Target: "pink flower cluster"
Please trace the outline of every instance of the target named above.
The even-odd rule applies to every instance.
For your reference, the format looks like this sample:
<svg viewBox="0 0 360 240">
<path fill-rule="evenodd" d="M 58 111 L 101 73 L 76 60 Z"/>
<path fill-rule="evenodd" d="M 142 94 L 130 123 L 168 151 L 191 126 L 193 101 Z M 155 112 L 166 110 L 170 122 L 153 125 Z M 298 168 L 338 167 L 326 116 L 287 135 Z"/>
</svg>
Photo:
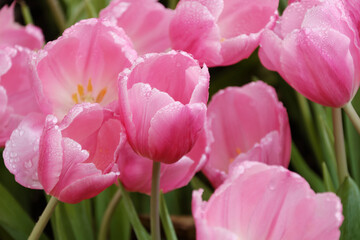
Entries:
<svg viewBox="0 0 360 240">
<path fill-rule="evenodd" d="M 273 88 L 260 81 L 241 87 L 231 87 L 218 92 L 208 104 L 209 73 L 207 66 L 220 66 L 233 64 L 249 56 L 261 42 L 260 57 L 265 66 L 280 73 L 289 83 L 309 98 L 329 106 L 341 106 L 351 99 L 358 87 L 359 36 L 353 14 L 339 22 L 329 16 L 343 16 L 355 10 L 329 1 L 293 1 L 276 23 L 278 0 L 255 1 L 241 0 L 181 0 L 175 10 L 166 9 L 155 0 L 114 0 L 100 14 L 100 18 L 83 20 L 67 29 L 58 39 L 48 43 L 41 49 L 43 38 L 35 27 L 22 27 L 12 22 L 13 7 L 0 9 L 0 23 L 6 22 L 0 32 L 0 141 L 6 145 L 3 155 L 6 166 L 20 184 L 29 188 L 42 189 L 64 202 L 75 203 L 95 196 L 118 180 L 129 190 L 150 194 L 151 188 L 151 166 L 153 161 L 161 162 L 160 188 L 165 192 L 187 185 L 196 172 L 202 170 L 216 189 L 209 202 L 202 202 L 200 190 L 193 193 L 193 209 L 198 239 L 338 239 L 342 218 L 340 200 L 333 194 L 315 194 L 301 177 L 287 170 L 290 158 L 291 137 L 288 117 Z M 23 36 L 24 42 L 12 41 L 15 35 Z M 322 25 L 316 27 L 318 17 Z"/>
</svg>

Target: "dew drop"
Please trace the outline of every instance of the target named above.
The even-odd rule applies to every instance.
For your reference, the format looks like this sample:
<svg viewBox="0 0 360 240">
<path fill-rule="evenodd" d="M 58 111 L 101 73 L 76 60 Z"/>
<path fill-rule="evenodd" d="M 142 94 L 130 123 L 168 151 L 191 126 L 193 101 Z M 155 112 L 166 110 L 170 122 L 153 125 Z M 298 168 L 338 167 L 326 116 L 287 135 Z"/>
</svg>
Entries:
<svg viewBox="0 0 360 240">
<path fill-rule="evenodd" d="M 19 132 L 19 136 L 23 136 L 24 134 L 24 130 L 21 129 Z"/>
<path fill-rule="evenodd" d="M 32 167 L 32 161 L 27 161 L 28 162 L 25 162 L 24 166 L 26 166 L 24 167 L 28 169 Z"/>
</svg>

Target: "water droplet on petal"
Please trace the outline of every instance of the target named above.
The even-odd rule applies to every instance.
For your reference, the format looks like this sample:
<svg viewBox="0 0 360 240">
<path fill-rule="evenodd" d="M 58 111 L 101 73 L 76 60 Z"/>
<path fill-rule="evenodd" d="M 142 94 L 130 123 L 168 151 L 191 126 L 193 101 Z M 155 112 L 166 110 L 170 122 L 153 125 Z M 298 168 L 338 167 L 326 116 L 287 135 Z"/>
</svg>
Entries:
<svg viewBox="0 0 360 240">
<path fill-rule="evenodd" d="M 24 167 L 28 169 L 32 167 L 32 161 L 30 160 L 26 162 L 25 162 L 24 166 L 26 166 Z"/>
</svg>

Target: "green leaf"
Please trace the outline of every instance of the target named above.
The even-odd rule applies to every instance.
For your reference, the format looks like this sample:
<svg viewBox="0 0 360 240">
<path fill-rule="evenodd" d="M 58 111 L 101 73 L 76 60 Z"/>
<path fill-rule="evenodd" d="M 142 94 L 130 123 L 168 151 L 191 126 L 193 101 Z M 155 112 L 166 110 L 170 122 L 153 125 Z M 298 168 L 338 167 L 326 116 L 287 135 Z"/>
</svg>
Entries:
<svg viewBox="0 0 360 240">
<path fill-rule="evenodd" d="M 165 199 L 163 194 L 161 191 L 160 196 L 160 214 L 161 220 L 166 237 L 166 239 L 171 240 L 177 240 L 177 238 L 175 230 L 169 215 L 168 209 L 167 208 Z"/>
<path fill-rule="evenodd" d="M 296 171 L 297 172 L 307 180 L 313 190 L 317 192 L 325 192 L 325 187 L 321 179 L 307 164 L 301 155 L 296 146 L 293 142 L 292 144 L 291 155 L 291 164 Z"/>
<path fill-rule="evenodd" d="M 343 206 L 343 210 L 344 220 L 342 225 L 340 229 L 341 233 L 340 240 L 351 240 L 360 239 L 360 223 L 359 219 L 360 213 L 360 192 L 358 187 L 352 178 L 347 177 L 343 183 L 340 187 L 337 193 L 341 200 Z"/>
<path fill-rule="evenodd" d="M 347 146 L 347 150 L 349 162 L 349 170 L 351 173 L 351 175 L 358 184 L 360 184 L 360 148 L 358 147 L 360 144 L 360 137 L 359 135 L 352 124 L 347 115 L 345 117 L 345 133 Z"/>
<path fill-rule="evenodd" d="M 200 189 L 200 188 L 204 190 L 203 195 L 203 199 L 207 201 L 210 197 L 212 195 L 213 191 L 208 185 L 203 182 L 196 176 L 194 176 L 191 181 L 191 184 L 194 190 Z"/>
<path fill-rule="evenodd" d="M 76 239 L 83 240 L 94 240 L 94 233 L 92 228 L 91 215 L 92 217 L 91 211 L 90 200 L 85 200 L 77 204 L 68 204 L 61 202 L 58 205 L 55 210 L 54 216 L 51 219 L 52 226 L 54 231 L 55 239 L 60 240 Z"/>
<path fill-rule="evenodd" d="M 316 123 L 319 130 L 320 142 L 323 152 L 324 160 L 331 177 L 332 182 L 336 189 L 338 188 L 339 184 L 337 176 L 337 167 L 334 150 L 333 146 L 334 146 L 333 138 L 332 133 L 329 133 L 328 129 L 330 128 L 329 124 L 327 120 L 327 114 L 325 111 L 324 107 L 318 104 L 312 102 L 312 106 L 314 110 L 315 114 Z"/>
<path fill-rule="evenodd" d="M 67 216 L 65 207 L 64 203 L 60 202 L 57 206 L 53 215 L 51 219 L 51 223 L 54 234 L 55 240 L 62 240 L 75 239 L 75 236 L 72 229 L 71 225 Z"/>
<path fill-rule="evenodd" d="M 131 233 L 131 226 L 126 214 L 125 207 L 122 199 L 121 199 L 114 212 L 111 218 L 109 240 L 115 240 L 120 239 L 125 240 L 130 239 Z M 104 191 L 94 198 L 94 210 L 96 222 L 97 232 L 99 233 L 100 228 L 103 217 L 106 210 L 109 204 L 118 188 L 115 184 Z"/>
<path fill-rule="evenodd" d="M 32 220 L 13 197 L 6 189 L 1 183 L 0 186 L 0 225 L 13 239 L 18 240 L 22 240 L 27 238 L 30 234 L 34 226 L 34 222 Z M 42 239 L 47 239 L 43 233 Z"/>
<path fill-rule="evenodd" d="M 331 179 L 331 177 L 326 165 L 324 161 L 322 164 L 322 167 L 323 175 L 325 186 L 327 191 L 335 192 L 335 189 Z"/>
<path fill-rule="evenodd" d="M 69 223 L 70 223 L 74 233 L 75 237 L 75 239 L 80 240 L 93 240 L 94 238 L 94 234 L 92 226 L 91 218 L 92 214 L 91 213 L 90 200 L 84 200 L 77 204 L 65 204 L 64 202 L 64 207 L 66 212 Z"/>
<path fill-rule="evenodd" d="M 123 197 L 125 208 L 127 215 L 133 227 L 133 229 L 138 240 L 149 240 L 150 236 L 146 230 L 141 223 L 135 208 L 128 193 L 122 185 L 123 184 L 119 183 Z"/>
</svg>

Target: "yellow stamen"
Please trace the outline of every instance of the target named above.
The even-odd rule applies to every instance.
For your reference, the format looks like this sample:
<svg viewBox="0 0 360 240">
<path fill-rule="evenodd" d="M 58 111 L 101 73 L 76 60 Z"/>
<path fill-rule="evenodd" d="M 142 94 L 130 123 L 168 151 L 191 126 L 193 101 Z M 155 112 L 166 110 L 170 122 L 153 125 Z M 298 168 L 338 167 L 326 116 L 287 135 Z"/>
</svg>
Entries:
<svg viewBox="0 0 360 240">
<path fill-rule="evenodd" d="M 234 158 L 230 158 L 229 161 L 229 163 L 232 163 L 234 160 Z"/>
<path fill-rule="evenodd" d="M 78 104 L 79 103 L 77 94 L 75 93 L 72 95 L 72 100 L 76 103 L 74 104 Z"/>
<path fill-rule="evenodd" d="M 242 153 L 241 152 L 240 148 L 236 148 L 236 152 L 238 155 Z"/>
<path fill-rule="evenodd" d="M 99 93 L 96 98 L 96 102 L 99 103 L 102 101 L 107 91 L 106 87 L 105 89 L 104 87 Z"/>
<path fill-rule="evenodd" d="M 78 91 L 80 98 L 83 98 L 84 96 L 84 87 L 82 85 L 78 84 L 77 89 L 78 87 Z"/>
<path fill-rule="evenodd" d="M 90 78 L 87 86 L 87 90 L 88 92 L 92 92 L 93 88 L 91 80 L 91 78 Z"/>
</svg>

